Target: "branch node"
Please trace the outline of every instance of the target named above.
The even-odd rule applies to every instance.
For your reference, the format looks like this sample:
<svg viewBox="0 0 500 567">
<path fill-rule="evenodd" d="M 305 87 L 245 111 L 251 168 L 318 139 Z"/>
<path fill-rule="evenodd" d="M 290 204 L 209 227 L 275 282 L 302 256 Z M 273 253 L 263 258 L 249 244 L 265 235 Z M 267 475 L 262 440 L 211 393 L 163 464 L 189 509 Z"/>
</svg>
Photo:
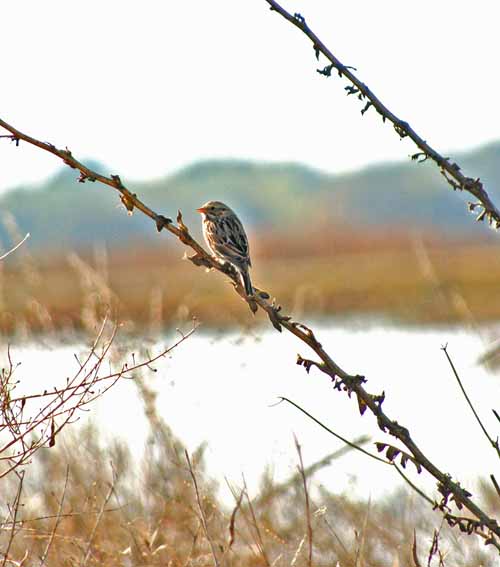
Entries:
<svg viewBox="0 0 500 567">
<path fill-rule="evenodd" d="M 183 219 L 181 210 L 179 208 L 177 216 L 177 221 L 179 228 L 184 234 L 188 234 L 189 231 L 188 230 L 187 226 L 183 223 Z"/>
<path fill-rule="evenodd" d="M 409 125 L 407 122 L 401 121 L 397 121 L 399 122 L 394 123 L 394 128 L 397 133 L 400 137 L 400 138 L 404 138 L 408 136 Z"/>
<path fill-rule="evenodd" d="M 163 228 L 172 223 L 172 220 L 162 215 L 157 215 L 155 219 L 157 231 L 160 233 Z"/>
<path fill-rule="evenodd" d="M 361 114 L 364 115 L 368 109 L 372 106 L 373 103 L 370 101 L 368 101 L 365 106 L 361 111 Z"/>
<path fill-rule="evenodd" d="M 349 85 L 343 88 L 347 92 L 347 96 L 359 93 L 359 89 L 358 88 L 354 86 Z"/>
<path fill-rule="evenodd" d="M 265 300 L 269 300 L 270 298 L 270 296 L 268 292 L 254 288 L 255 292 L 261 299 Z"/>
<path fill-rule="evenodd" d="M 87 181 L 91 182 L 95 182 L 96 180 L 96 178 L 80 170 L 80 174 L 78 178 L 78 182 L 80 183 L 84 183 Z"/>
<path fill-rule="evenodd" d="M 298 24 L 305 29 L 307 27 L 305 19 L 300 13 L 296 12 L 293 17 L 294 19 L 297 23 Z"/>
<path fill-rule="evenodd" d="M 418 163 L 422 163 L 426 161 L 429 157 L 429 155 L 424 152 L 418 152 L 416 153 L 415 153 L 410 156 L 412 161 L 417 161 Z"/>
<path fill-rule="evenodd" d="M 121 181 L 121 179 L 119 175 L 115 175 L 111 174 L 110 177 L 114 182 L 115 183 L 115 187 L 119 189 L 124 189 L 124 187 Z"/>
<path fill-rule="evenodd" d="M 122 195 L 121 193 L 120 199 L 122 203 L 125 207 L 130 216 L 131 215 L 132 215 L 135 205 L 134 199 L 136 198 L 136 194 L 123 193 Z"/>
<path fill-rule="evenodd" d="M 332 69 L 334 68 L 334 64 L 333 63 L 331 64 L 326 66 L 322 69 L 316 69 L 317 73 L 326 77 L 330 77 L 331 75 Z"/>
<path fill-rule="evenodd" d="M 318 367 L 319 369 L 321 366 L 321 364 L 311 360 L 302 358 L 300 354 L 297 354 L 297 357 L 296 364 L 300 366 L 303 366 L 308 374 L 310 373 L 310 370 L 313 365 Z"/>
<path fill-rule="evenodd" d="M 73 169 L 77 169 L 77 168 L 74 163 L 74 159 L 72 155 L 72 152 L 66 146 L 65 150 L 62 150 L 61 153 L 62 153 L 64 157 L 62 158 L 64 163 Z"/>
</svg>

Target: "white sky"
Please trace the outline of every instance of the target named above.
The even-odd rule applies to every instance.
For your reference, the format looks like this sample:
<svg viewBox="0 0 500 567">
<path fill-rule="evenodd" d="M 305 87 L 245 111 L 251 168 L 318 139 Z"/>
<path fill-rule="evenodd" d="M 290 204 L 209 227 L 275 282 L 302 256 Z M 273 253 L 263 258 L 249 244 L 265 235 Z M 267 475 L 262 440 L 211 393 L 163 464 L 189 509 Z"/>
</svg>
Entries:
<svg viewBox="0 0 500 567">
<path fill-rule="evenodd" d="M 361 119 L 361 103 L 344 95 L 345 80 L 320 77 L 314 70 L 326 64 L 323 60 L 317 65 L 309 40 L 275 13 L 270 12 L 264 0 L 205 0 L 179 1 L 79 0 L 23 1 L 0 3 L 2 53 L 1 62 L 0 117 L 27 133 L 70 149 L 78 158 L 95 157 L 126 179 L 157 178 L 201 158 L 226 157 L 297 161 L 335 173 L 383 160 L 403 159 L 415 150 L 409 142 L 403 142 L 371 111 Z M 358 75 L 393 112 L 408 122 L 433 146 L 446 153 L 479 145 L 500 138 L 499 74 L 498 70 L 500 2 L 488 0 L 469 2 L 422 0 L 417 2 L 359 0 L 355 2 L 283 1 L 285 8 L 303 13 L 310 25 L 343 63 L 357 67 Z M 0 140 L 0 190 L 29 181 L 42 180 L 62 166 L 57 159 L 39 150 L 15 146 Z"/>
</svg>

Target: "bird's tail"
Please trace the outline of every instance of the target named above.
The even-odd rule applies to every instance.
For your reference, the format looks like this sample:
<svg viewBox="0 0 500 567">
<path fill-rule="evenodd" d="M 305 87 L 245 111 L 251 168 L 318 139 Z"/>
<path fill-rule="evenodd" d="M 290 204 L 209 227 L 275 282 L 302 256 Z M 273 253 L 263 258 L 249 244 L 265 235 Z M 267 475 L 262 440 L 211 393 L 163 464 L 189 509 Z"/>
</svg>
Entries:
<svg viewBox="0 0 500 567">
<path fill-rule="evenodd" d="M 246 295 L 248 296 L 252 296 L 253 294 L 253 288 L 248 270 L 249 269 L 244 269 L 246 270 L 241 270 L 241 274 L 243 286 L 244 286 Z"/>
</svg>

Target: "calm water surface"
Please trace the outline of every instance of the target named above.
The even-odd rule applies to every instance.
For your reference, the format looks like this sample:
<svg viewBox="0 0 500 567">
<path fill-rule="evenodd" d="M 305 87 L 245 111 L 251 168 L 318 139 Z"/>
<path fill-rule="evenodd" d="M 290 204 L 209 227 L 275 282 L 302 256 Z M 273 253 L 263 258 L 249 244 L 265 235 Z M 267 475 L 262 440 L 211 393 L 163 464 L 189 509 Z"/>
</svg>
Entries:
<svg viewBox="0 0 500 567">
<path fill-rule="evenodd" d="M 157 371 L 148 381 L 158 393 L 157 404 L 159 412 L 191 452 L 205 440 L 208 444 L 206 456 L 208 474 L 222 481 L 226 477 L 239 484 L 243 473 L 251 490 L 256 490 L 261 472 L 269 465 L 276 479 L 283 480 L 295 473 L 297 460 L 293 434 L 300 440 L 306 467 L 343 445 L 288 404 L 275 405 L 281 395 L 295 401 L 339 434 L 349 439 L 368 433 L 374 441 L 393 441 L 378 430 L 372 416 L 360 417 L 355 400 L 333 390 L 327 377 L 313 369 L 309 375 L 295 363 L 297 353 L 310 357 L 307 348 L 290 335 L 269 330 L 214 335 L 200 329 L 168 357 L 155 364 Z M 377 324 L 332 323 L 316 326 L 318 338 L 336 361 L 348 372 L 363 374 L 368 380 L 366 387 L 372 393 L 386 392 L 385 411 L 390 417 L 409 428 L 414 439 L 428 457 L 443 470 L 458 476 L 465 486 L 471 486 L 478 474 L 498 473 L 498 462 L 478 428 L 452 374 L 441 348 L 446 343 L 471 399 L 495 439 L 500 427 L 490 409 L 500 410 L 500 381 L 476 363 L 485 346 L 477 334 L 456 328 L 408 329 Z M 114 387 L 80 421 L 95 420 L 107 440 L 117 436 L 126 441 L 139 461 L 148 429 L 134 384 L 123 382 Z M 315 475 L 314 482 L 364 498 L 385 495 L 400 483 L 398 474 L 354 451 Z M 19 347 L 14 344 L 12 349 L 15 359 L 23 362 L 16 373 L 24 388 L 41 390 L 59 382 L 76 369 L 74 353 L 85 352 L 77 345 L 48 348 L 44 346 Z M 176 342 L 173 333 L 158 343 L 157 348 Z M 412 475 L 413 480 L 427 488 L 432 485 L 421 476 Z M 221 481 L 223 497 L 225 486 Z"/>
</svg>

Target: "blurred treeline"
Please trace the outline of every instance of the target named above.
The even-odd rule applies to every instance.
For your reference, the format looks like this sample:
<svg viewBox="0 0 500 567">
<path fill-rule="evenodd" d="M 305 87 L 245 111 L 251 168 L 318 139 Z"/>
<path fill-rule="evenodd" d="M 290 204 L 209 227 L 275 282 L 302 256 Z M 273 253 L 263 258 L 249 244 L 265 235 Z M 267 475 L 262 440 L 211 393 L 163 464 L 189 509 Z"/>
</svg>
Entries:
<svg viewBox="0 0 500 567">
<path fill-rule="evenodd" d="M 306 312 L 317 317 L 339 314 L 366 313 L 419 322 L 464 320 L 471 322 L 500 318 L 500 258 L 495 233 L 472 221 L 463 197 L 453 192 L 434 166 L 411 163 L 381 165 L 350 174 L 332 176 L 294 164 L 262 164 L 238 161 L 212 161 L 195 164 L 168 178 L 146 182 L 122 181 L 155 211 L 175 219 L 179 207 L 192 234 L 201 240 L 200 219 L 194 209 L 210 199 L 222 199 L 235 208 L 245 223 L 251 242 L 255 284 L 280 299 L 296 316 Z M 66 168 L 42 186 L 18 188 L 0 198 L 0 244 L 5 250 L 30 231 L 31 239 L 0 265 L 0 330 L 12 334 L 24 329 L 81 328 L 111 307 L 120 319 L 139 326 L 152 325 L 156 328 L 196 315 L 207 323 L 226 326 L 250 320 L 244 306 L 227 285 L 180 260 L 186 249 L 165 232 L 159 235 L 153 223 L 138 212 L 128 217 L 115 191 L 97 183 L 78 184 L 76 171 Z M 493 197 L 500 184 L 500 142 L 457 157 L 465 172 L 480 176 Z M 91 162 L 89 166 L 109 174 L 107 168 Z"/>
<path fill-rule="evenodd" d="M 323 225 L 359 230 L 395 227 L 453 235 L 467 234 L 484 235 L 484 229 L 473 224 L 463 203 L 451 190 L 434 166 L 426 163 L 417 165 L 409 161 L 395 164 L 383 164 L 348 174 L 330 175 L 295 164 L 271 164 L 240 161 L 209 161 L 197 163 L 169 177 L 143 182 L 123 179 L 124 183 L 155 210 L 173 218 L 180 207 L 188 226 L 199 226 L 199 219 L 194 210 L 209 199 L 221 199 L 234 207 L 242 217 L 249 231 L 267 231 L 292 233 L 298 230 L 308 235 L 311 227 Z M 16 219 L 21 231 L 32 233 L 31 247 L 63 251 L 105 242 L 112 247 L 142 240 L 157 240 L 154 226 L 139 214 L 130 219 L 115 210 L 119 200 L 116 192 L 97 183 L 77 184 L 78 173 L 66 167 L 61 172 L 40 186 L 20 187 L 0 197 L 0 210 L 10 212 Z M 456 157 L 466 174 L 480 176 L 491 195 L 500 197 L 500 142 Z M 5 227 L 0 225 L 0 242 L 6 247 L 11 239 Z M 116 173 L 95 162 L 86 161 L 89 166 L 105 173 Z"/>
</svg>

